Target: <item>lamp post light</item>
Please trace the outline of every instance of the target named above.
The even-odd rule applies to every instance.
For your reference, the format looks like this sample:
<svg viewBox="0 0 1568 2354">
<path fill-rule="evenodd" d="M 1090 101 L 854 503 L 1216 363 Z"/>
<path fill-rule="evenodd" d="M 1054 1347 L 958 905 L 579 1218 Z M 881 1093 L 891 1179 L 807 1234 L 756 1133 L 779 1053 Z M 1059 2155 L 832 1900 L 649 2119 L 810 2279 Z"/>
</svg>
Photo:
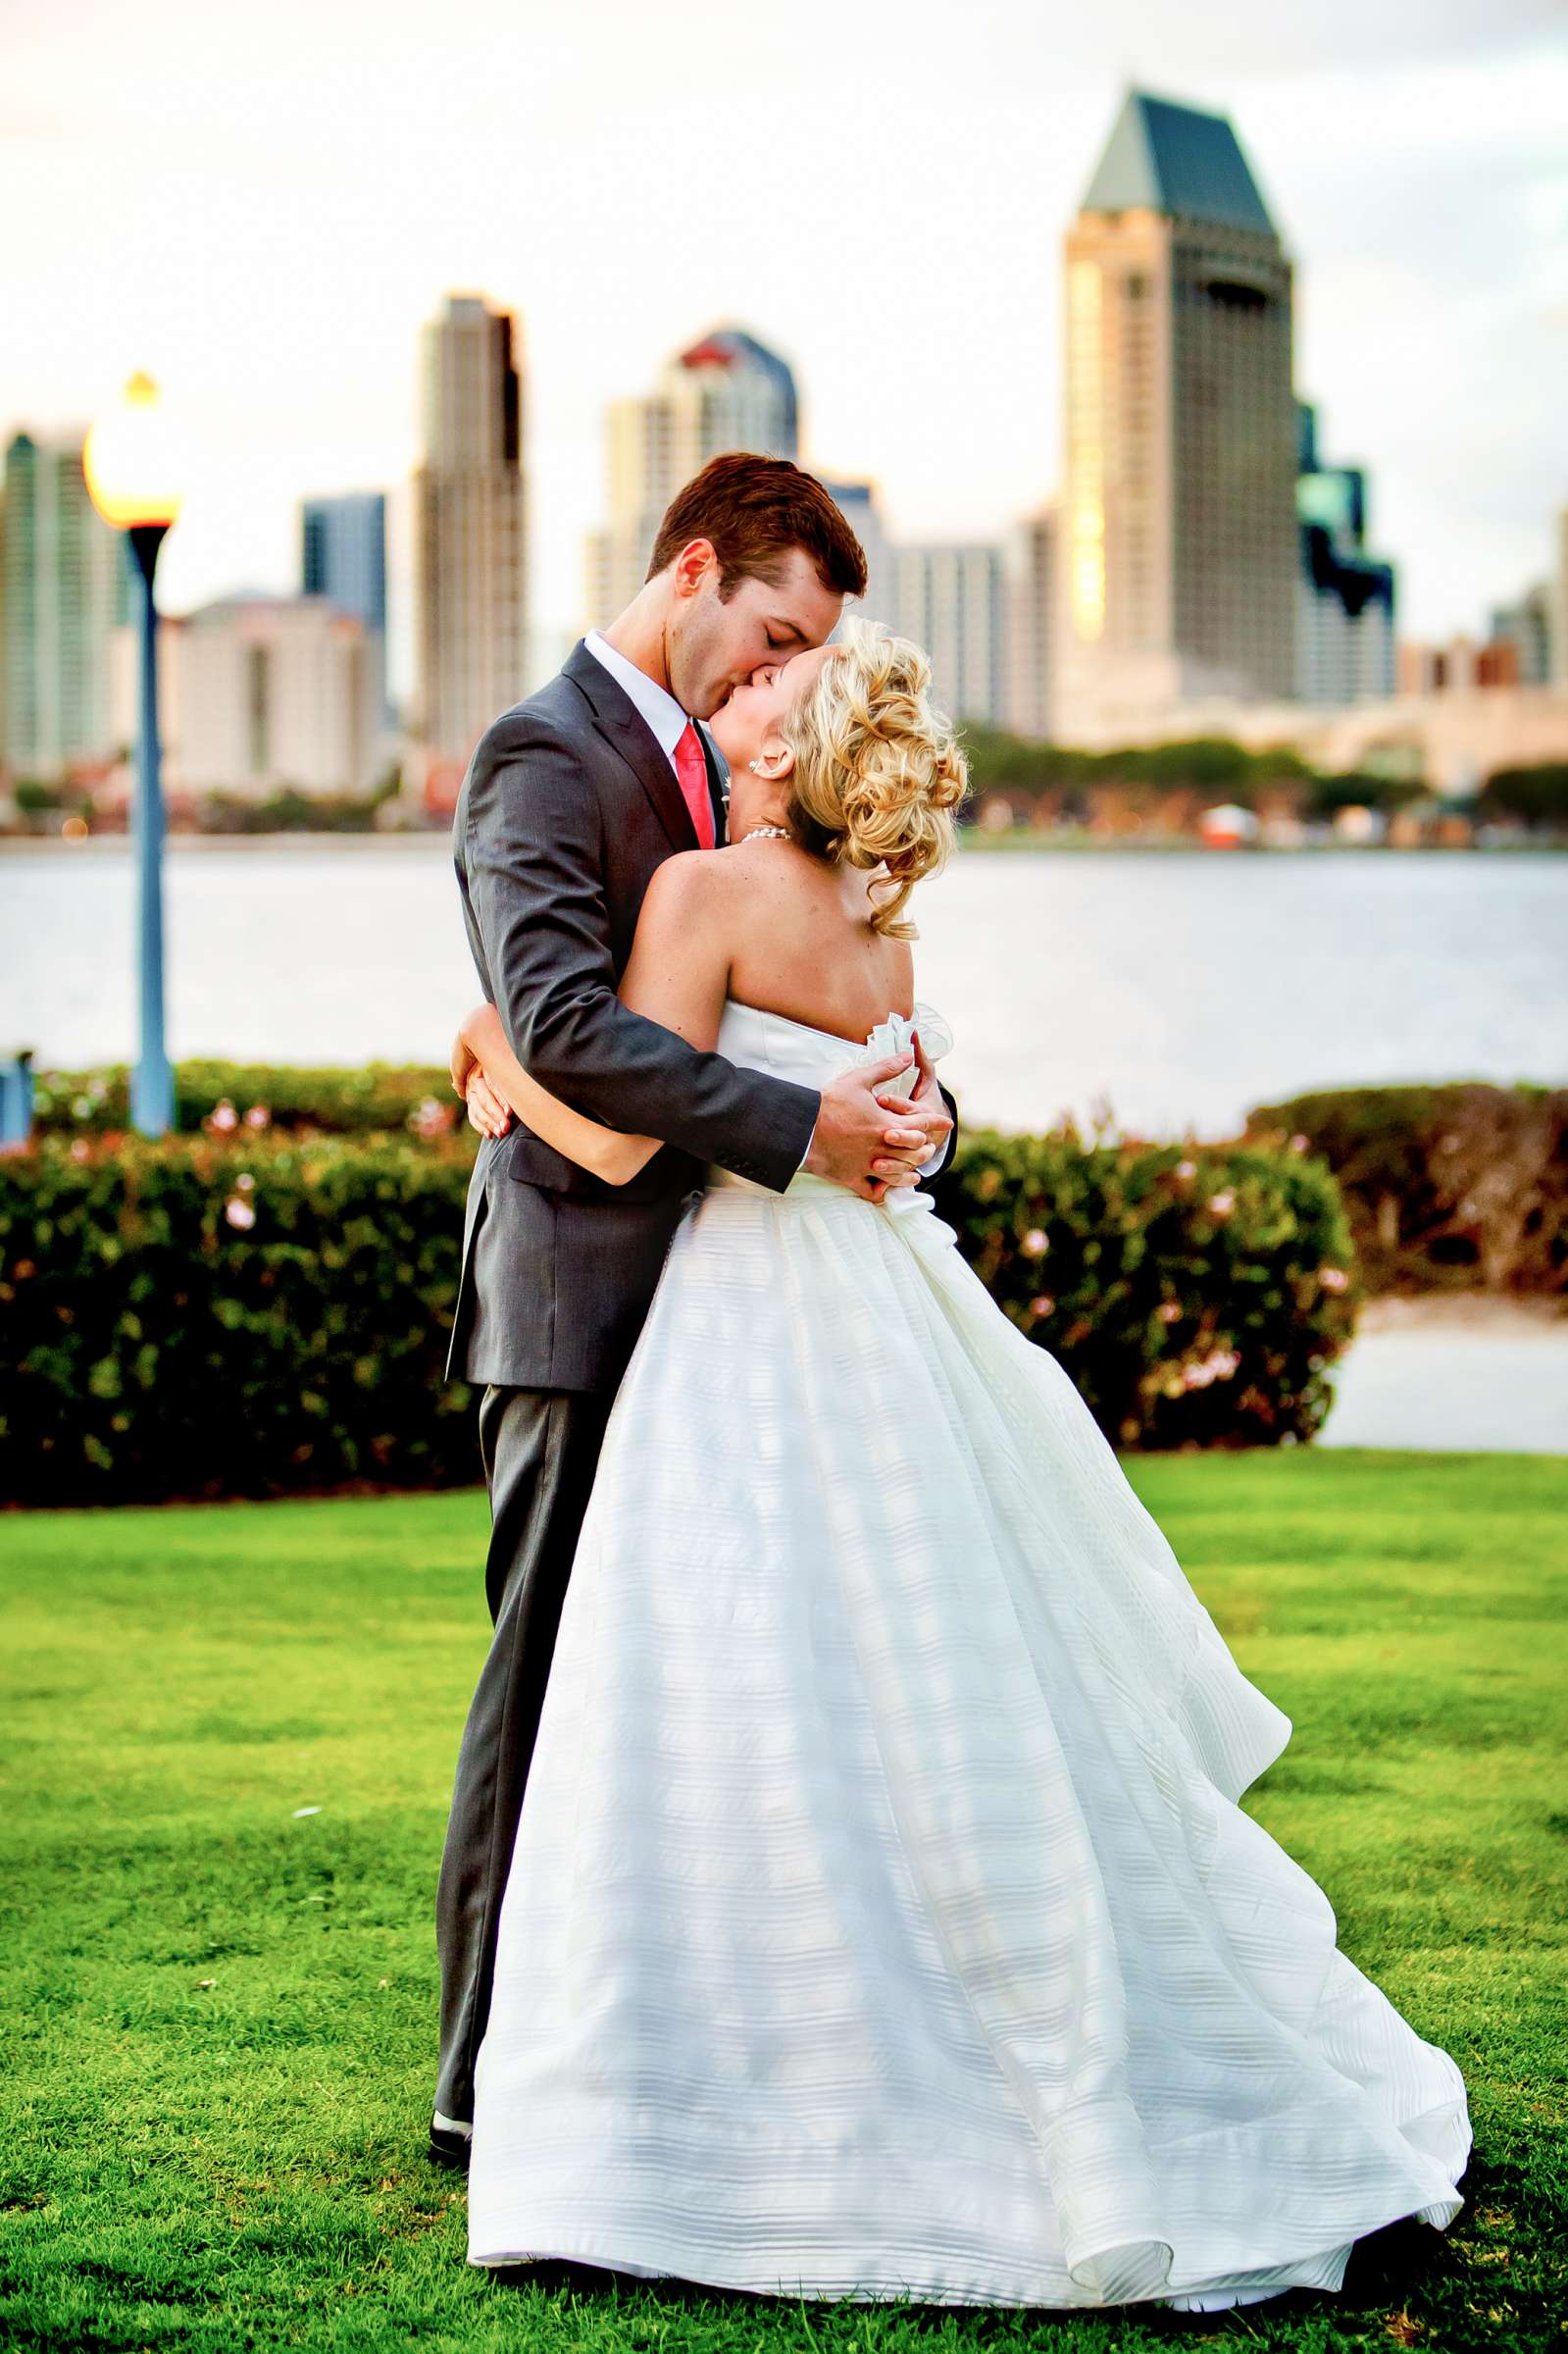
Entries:
<svg viewBox="0 0 1568 2354">
<path fill-rule="evenodd" d="M 129 379 L 119 406 L 89 430 L 82 454 L 88 492 L 104 521 L 127 534 L 140 579 L 140 715 L 135 810 L 137 851 L 140 1040 L 130 1090 L 131 1124 L 145 1136 L 166 1134 L 174 1122 L 173 1075 L 166 1050 L 162 868 L 164 830 L 157 698 L 157 611 L 153 582 L 161 544 L 180 506 L 176 451 L 153 381 L 140 373 Z"/>
</svg>

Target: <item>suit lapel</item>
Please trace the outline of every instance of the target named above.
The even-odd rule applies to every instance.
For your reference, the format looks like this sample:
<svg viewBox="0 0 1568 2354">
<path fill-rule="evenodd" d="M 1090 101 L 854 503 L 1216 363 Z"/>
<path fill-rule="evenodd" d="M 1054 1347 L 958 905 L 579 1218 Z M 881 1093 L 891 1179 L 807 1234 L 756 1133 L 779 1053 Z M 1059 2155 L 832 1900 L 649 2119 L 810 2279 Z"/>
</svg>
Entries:
<svg viewBox="0 0 1568 2354">
<path fill-rule="evenodd" d="M 648 796 L 673 846 L 680 851 L 698 847 L 695 828 L 672 765 L 639 713 L 613 677 L 580 640 L 563 668 L 582 691 L 592 710 L 595 729 L 632 770 Z"/>
</svg>

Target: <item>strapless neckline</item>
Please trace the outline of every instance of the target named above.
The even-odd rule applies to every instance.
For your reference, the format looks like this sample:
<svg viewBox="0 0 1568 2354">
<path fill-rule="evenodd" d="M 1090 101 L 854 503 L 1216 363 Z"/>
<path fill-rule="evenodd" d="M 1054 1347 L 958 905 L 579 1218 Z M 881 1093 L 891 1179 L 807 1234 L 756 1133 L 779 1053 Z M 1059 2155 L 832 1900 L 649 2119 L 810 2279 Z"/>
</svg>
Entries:
<svg viewBox="0 0 1568 2354">
<path fill-rule="evenodd" d="M 891 1008 L 863 1036 L 853 1037 L 802 1021 L 772 1009 L 762 1008 L 732 997 L 726 999 L 726 1005 L 839 1045 L 856 1048 L 865 1048 L 878 1031 L 891 1020 L 917 1024 L 921 1010 L 919 1005 L 908 1015 Z"/>
</svg>

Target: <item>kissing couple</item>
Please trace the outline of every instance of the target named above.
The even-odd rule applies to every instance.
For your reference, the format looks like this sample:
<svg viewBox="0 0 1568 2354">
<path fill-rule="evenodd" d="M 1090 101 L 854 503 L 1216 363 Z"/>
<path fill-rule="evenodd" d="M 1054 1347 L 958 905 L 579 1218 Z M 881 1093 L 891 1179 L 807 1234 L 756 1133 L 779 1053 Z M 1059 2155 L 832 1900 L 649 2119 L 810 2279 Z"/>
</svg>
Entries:
<svg viewBox="0 0 1568 2354">
<path fill-rule="evenodd" d="M 719 457 L 676 496 L 633 602 L 481 739 L 463 784 L 452 834 L 464 920 L 485 1000 L 461 1024 L 452 1074 L 479 1131 L 448 1371 L 479 1385 L 492 1639 L 462 1737 L 436 1900 L 442 2005 L 431 2154 L 468 2169 L 468 2262 L 492 2269 L 543 2258 L 785 2296 L 1087 2310 L 1138 2302 L 1205 2311 L 1340 2283 L 1355 2240 L 1403 2216 L 1448 2225 L 1472 2140 L 1462 2074 L 1340 1950 L 1329 1898 L 1238 1802 L 1290 1739 L 1291 1721 L 1241 1671 L 1060 1362 L 1013 1326 L 961 1256 L 930 1192 L 953 1146 L 953 1104 L 935 1077 L 950 1034 L 914 993 L 909 896 L 950 852 L 967 765 L 918 646 L 841 611 L 867 585 L 863 551 L 823 486 L 784 460 Z"/>
</svg>

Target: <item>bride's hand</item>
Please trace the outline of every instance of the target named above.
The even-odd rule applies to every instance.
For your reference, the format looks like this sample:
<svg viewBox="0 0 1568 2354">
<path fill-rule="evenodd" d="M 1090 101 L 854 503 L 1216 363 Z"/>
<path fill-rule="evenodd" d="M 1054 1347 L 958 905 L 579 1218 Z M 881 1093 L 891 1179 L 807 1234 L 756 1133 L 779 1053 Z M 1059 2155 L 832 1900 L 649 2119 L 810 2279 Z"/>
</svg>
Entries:
<svg viewBox="0 0 1568 2354">
<path fill-rule="evenodd" d="M 493 1090 L 481 1065 L 476 1064 L 470 1076 L 467 1091 L 469 1123 L 484 1136 L 499 1137 L 506 1133 L 511 1124 L 512 1112 L 510 1104 Z"/>
<path fill-rule="evenodd" d="M 449 1072 L 454 1092 L 466 1100 L 472 1073 L 479 1068 L 478 1060 L 468 1043 L 464 1031 L 461 1026 L 455 1035 L 449 1057 Z"/>
<path fill-rule="evenodd" d="M 449 1059 L 449 1071 L 454 1091 L 466 1100 L 469 1123 L 481 1136 L 497 1137 L 505 1134 L 511 1123 L 511 1107 L 489 1083 L 481 1062 L 468 1042 L 466 1027 L 460 1027 L 454 1039 Z"/>
</svg>

